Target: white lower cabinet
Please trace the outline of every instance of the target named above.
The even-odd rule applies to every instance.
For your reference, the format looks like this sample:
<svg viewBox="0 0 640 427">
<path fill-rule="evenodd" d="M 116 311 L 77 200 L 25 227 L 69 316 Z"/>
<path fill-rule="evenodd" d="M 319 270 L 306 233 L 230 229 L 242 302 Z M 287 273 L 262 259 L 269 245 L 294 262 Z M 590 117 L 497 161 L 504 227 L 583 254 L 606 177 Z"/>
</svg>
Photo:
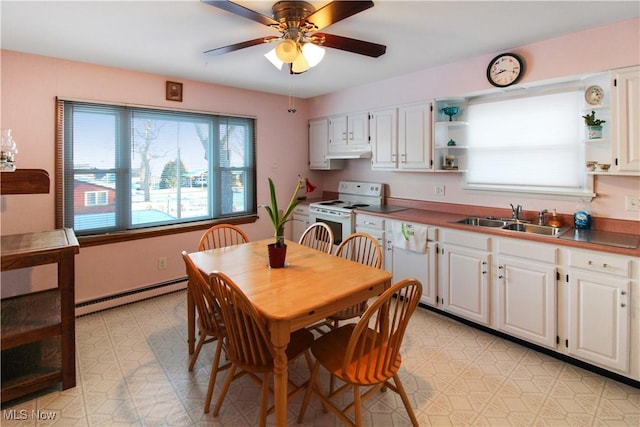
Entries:
<svg viewBox="0 0 640 427">
<path fill-rule="evenodd" d="M 557 276 L 558 249 L 547 245 L 541 245 L 514 239 L 499 239 L 498 244 L 496 288 L 497 286 L 497 328 L 506 333 L 549 348 L 556 348 L 557 326 Z"/>
<path fill-rule="evenodd" d="M 298 242 L 304 232 L 310 224 L 309 221 L 309 206 L 306 204 L 301 204 L 295 208 L 292 217 L 293 231 L 293 235 L 292 237 L 295 242 Z"/>
<path fill-rule="evenodd" d="M 393 224 L 400 222 L 386 220 L 386 241 L 385 268 L 393 274 L 393 282 L 396 283 L 406 278 L 414 278 L 420 281 L 422 285 L 422 294 L 420 302 L 436 307 L 437 287 L 437 242 L 434 241 L 436 231 L 433 227 L 429 227 L 427 234 L 426 253 L 417 252 L 398 247 L 393 243 Z M 412 225 L 411 223 L 404 223 Z"/>
<path fill-rule="evenodd" d="M 455 230 L 444 229 L 440 251 L 439 268 L 439 276 L 442 295 L 442 309 L 470 320 L 488 326 L 490 322 L 490 300 L 489 287 L 491 259 L 491 238 L 481 234 L 462 232 Z"/>
<path fill-rule="evenodd" d="M 618 374 L 640 381 L 640 259 L 611 253 L 558 246 L 552 238 L 549 243 L 440 228 L 436 293 L 440 298 L 437 308 L 463 318 Z M 404 266 L 406 271 L 416 267 Z"/>
<path fill-rule="evenodd" d="M 632 262 L 630 258 L 585 251 L 572 250 L 570 254 L 569 291 L 568 337 L 566 343 L 569 354 L 592 363 L 626 373 L 629 369 L 631 336 L 630 332 L 631 310 L 631 272 Z M 638 356 L 638 332 L 636 329 L 634 341 L 636 365 Z"/>
</svg>

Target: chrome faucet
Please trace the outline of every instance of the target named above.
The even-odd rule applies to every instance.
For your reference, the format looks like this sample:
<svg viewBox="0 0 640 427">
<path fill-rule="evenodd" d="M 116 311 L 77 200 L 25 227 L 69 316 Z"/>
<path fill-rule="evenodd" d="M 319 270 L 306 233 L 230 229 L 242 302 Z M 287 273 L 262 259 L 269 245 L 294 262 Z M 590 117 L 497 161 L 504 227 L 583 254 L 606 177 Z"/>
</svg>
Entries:
<svg viewBox="0 0 640 427">
<path fill-rule="evenodd" d="M 538 225 L 544 225 L 544 214 L 548 212 L 548 210 L 546 209 L 542 209 L 544 210 L 539 211 L 538 218 Z"/>
<path fill-rule="evenodd" d="M 515 206 L 512 204 L 510 204 L 510 205 L 512 209 L 512 219 L 519 221 L 520 219 L 520 215 L 522 210 L 522 206 L 520 205 Z"/>
</svg>

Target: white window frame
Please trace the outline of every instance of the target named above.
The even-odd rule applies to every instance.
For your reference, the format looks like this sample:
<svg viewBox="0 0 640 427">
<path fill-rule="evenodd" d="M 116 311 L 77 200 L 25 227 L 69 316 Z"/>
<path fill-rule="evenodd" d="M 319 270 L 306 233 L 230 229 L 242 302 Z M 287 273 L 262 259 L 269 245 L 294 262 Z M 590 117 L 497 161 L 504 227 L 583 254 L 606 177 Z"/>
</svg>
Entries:
<svg viewBox="0 0 640 427">
<path fill-rule="evenodd" d="M 108 204 L 108 191 L 104 190 L 99 191 L 88 191 L 84 193 L 85 199 L 85 206 L 103 206 Z M 90 200 L 92 195 L 94 201 Z"/>
<path fill-rule="evenodd" d="M 527 185 L 473 182 L 473 166 L 474 147 L 472 146 L 473 118 L 469 118 L 469 135 L 470 143 L 468 154 L 470 165 L 469 170 L 464 176 L 463 188 L 468 191 L 481 193 L 494 192 L 502 195 L 509 194 L 539 198 L 564 200 L 571 199 L 581 200 L 595 197 L 593 176 L 586 173 L 586 169 L 580 166 L 584 165 L 585 148 L 579 125 L 583 122 L 581 118 L 582 110 L 580 101 L 584 92 L 584 87 L 578 82 L 565 82 L 558 84 L 546 85 L 532 88 L 528 88 L 512 91 L 480 95 L 469 99 L 467 108 L 477 105 L 525 99 L 529 97 L 549 95 L 560 93 L 570 93 L 576 96 L 575 121 L 569 125 L 580 130 L 576 132 L 571 144 L 577 145 L 575 152 L 577 156 L 574 172 L 580 175 L 573 177 L 579 180 L 578 186 L 572 187 L 528 184 Z M 494 147 L 494 149 L 508 155 L 515 155 L 518 149 L 503 145 Z M 554 152 L 541 144 L 541 147 L 527 146 L 532 150 L 536 148 L 550 151 L 548 156 L 553 156 Z M 513 136 L 517 138 L 517 133 L 512 132 Z"/>
</svg>

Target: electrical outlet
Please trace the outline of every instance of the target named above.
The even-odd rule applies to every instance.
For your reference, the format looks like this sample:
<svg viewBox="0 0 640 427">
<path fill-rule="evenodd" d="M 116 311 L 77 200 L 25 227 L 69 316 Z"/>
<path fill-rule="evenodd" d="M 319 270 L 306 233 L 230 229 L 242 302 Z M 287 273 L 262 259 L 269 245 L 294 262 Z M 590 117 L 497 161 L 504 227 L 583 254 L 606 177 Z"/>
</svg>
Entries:
<svg viewBox="0 0 640 427">
<path fill-rule="evenodd" d="M 640 211 L 640 196 L 636 195 L 627 195 L 625 198 L 625 209 L 628 211 Z"/>
<path fill-rule="evenodd" d="M 435 185 L 434 188 L 434 194 L 435 196 L 444 197 L 445 193 L 445 185 Z"/>
<path fill-rule="evenodd" d="M 160 257 L 162 258 L 158 258 L 158 270 L 162 270 L 167 268 L 167 258 L 165 257 Z"/>
</svg>

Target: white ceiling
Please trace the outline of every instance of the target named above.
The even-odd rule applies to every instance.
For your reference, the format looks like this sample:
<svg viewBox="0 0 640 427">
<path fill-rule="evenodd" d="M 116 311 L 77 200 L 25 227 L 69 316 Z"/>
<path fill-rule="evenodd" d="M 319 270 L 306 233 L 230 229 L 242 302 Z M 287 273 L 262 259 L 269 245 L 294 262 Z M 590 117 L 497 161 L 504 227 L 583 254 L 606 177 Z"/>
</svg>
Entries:
<svg viewBox="0 0 640 427">
<path fill-rule="evenodd" d="M 174 80 L 188 79 L 287 95 L 292 84 L 296 97 L 307 98 L 480 55 L 505 51 L 533 42 L 640 16 L 639 1 L 408 1 L 378 0 L 372 8 L 325 28 L 324 32 L 387 45 L 387 53 L 377 59 L 328 48 L 324 59 L 318 66 L 301 75 L 290 76 L 285 69 L 278 71 L 263 56 L 273 45 L 259 45 L 219 56 L 204 55 L 205 50 L 269 35 L 279 35 L 275 30 L 195 0 L 149 1 L 140 0 L 108 1 L 17 1 L 1 0 L 1 48 L 164 75 Z M 251 1 L 237 0 L 239 4 L 270 17 L 273 1 Z M 329 1 L 310 1 L 317 9 Z"/>
</svg>

